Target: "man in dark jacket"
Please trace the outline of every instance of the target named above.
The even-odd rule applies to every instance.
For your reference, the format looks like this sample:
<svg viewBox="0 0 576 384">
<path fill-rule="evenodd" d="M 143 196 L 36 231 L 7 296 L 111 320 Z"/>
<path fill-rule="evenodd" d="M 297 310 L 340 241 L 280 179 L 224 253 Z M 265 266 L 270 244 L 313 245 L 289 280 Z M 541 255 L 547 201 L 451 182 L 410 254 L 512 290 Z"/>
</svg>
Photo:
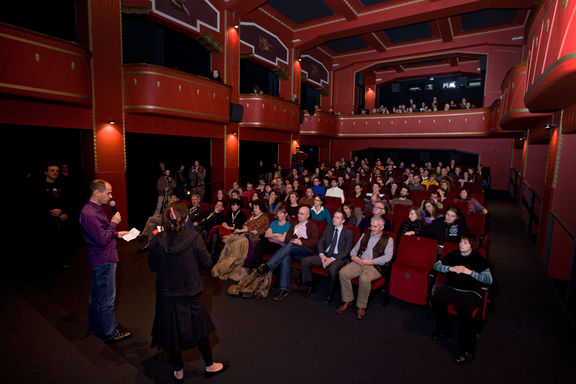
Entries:
<svg viewBox="0 0 576 384">
<path fill-rule="evenodd" d="M 317 246 L 318 255 L 309 256 L 302 259 L 302 277 L 305 288 L 305 295 L 308 296 L 312 293 L 312 267 L 322 267 L 327 271 L 330 281 L 330 287 L 325 303 L 331 303 L 335 287 L 338 280 L 338 272 L 346 263 L 353 245 L 353 232 L 344 226 L 345 219 L 345 215 L 341 210 L 337 210 L 333 216 L 333 225 L 328 226 L 325 230 Z"/>
<path fill-rule="evenodd" d="M 437 218 L 428 226 L 425 227 L 424 235 L 427 237 L 433 238 L 437 240 L 438 248 L 438 254 L 441 254 L 444 246 L 445 242 L 459 243 L 462 235 L 467 234 L 468 232 L 468 228 L 459 208 L 455 206 L 451 206 L 447 208 L 445 216 Z"/>
</svg>

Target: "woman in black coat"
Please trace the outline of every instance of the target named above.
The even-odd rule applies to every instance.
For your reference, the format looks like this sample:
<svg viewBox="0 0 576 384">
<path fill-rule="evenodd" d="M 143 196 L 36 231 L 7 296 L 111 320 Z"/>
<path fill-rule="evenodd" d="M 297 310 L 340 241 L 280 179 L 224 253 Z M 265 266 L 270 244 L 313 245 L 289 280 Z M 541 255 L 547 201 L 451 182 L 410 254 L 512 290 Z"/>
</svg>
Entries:
<svg viewBox="0 0 576 384">
<path fill-rule="evenodd" d="M 152 238 L 149 249 L 148 264 L 153 272 L 157 272 L 156 289 L 156 310 L 152 333 L 152 347 L 157 346 L 169 352 L 174 364 L 174 377 L 178 382 L 183 380 L 183 364 L 181 351 L 198 347 L 206 366 L 204 375 L 210 377 L 222 372 L 228 368 L 228 363 L 218 363 L 213 360 L 208 334 L 216 329 L 201 299 L 203 287 L 200 271 L 211 267 L 211 257 L 199 232 L 186 230 L 184 225 L 188 216 L 187 206 L 183 203 L 174 203 L 163 212 L 163 231 Z"/>
</svg>

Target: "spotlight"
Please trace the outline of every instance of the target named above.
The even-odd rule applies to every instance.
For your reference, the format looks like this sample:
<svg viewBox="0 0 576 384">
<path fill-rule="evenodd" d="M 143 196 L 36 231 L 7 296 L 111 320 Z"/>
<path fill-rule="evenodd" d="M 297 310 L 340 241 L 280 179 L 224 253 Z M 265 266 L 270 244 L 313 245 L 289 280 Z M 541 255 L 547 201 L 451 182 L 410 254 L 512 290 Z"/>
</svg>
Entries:
<svg viewBox="0 0 576 384">
<path fill-rule="evenodd" d="M 548 130 L 552 129 L 553 128 L 557 127 L 557 124 L 549 123 L 547 124 L 545 124 L 545 129 Z"/>
<path fill-rule="evenodd" d="M 115 125 L 116 124 L 115 120 L 108 120 L 108 123 L 111 125 Z"/>
<path fill-rule="evenodd" d="M 239 25 L 237 24 L 235 24 L 234 27 L 235 29 L 239 29 Z"/>
</svg>

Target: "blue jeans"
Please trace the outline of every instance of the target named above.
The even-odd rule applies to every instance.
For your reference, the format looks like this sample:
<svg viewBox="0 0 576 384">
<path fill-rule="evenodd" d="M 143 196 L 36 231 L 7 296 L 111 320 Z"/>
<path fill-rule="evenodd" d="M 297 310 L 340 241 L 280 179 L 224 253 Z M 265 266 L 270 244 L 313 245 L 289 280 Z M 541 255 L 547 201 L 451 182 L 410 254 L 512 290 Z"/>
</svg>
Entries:
<svg viewBox="0 0 576 384">
<path fill-rule="evenodd" d="M 293 243 L 288 243 L 277 251 L 267 263 L 271 271 L 274 271 L 278 266 L 282 267 L 280 269 L 279 288 L 283 290 L 289 290 L 290 277 L 291 271 L 291 263 L 292 259 L 300 260 L 304 257 L 312 255 L 312 251 L 307 247 Z"/>
<path fill-rule="evenodd" d="M 118 333 L 114 311 L 114 305 L 116 290 L 116 274 L 117 262 L 111 262 L 98 265 L 92 269 L 92 283 L 89 301 L 89 331 L 103 340 L 107 341 L 115 337 Z"/>
</svg>

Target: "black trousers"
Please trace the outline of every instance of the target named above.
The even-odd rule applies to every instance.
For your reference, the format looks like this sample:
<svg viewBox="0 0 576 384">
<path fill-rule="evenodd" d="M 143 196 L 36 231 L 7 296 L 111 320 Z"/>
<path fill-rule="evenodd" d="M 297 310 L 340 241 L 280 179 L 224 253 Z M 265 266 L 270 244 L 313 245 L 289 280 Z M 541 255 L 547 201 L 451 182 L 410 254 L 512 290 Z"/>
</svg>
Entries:
<svg viewBox="0 0 576 384">
<path fill-rule="evenodd" d="M 441 286 L 432 298 L 432 306 L 436 321 L 437 332 L 449 332 L 451 322 L 451 318 L 447 308 L 451 303 L 455 306 L 458 324 L 458 342 L 461 353 L 469 352 L 474 353 L 476 344 L 477 322 L 473 315 L 473 311 L 477 308 L 482 305 L 482 298 L 476 294 L 471 292 L 461 292 L 453 289 L 447 286 Z"/>
<path fill-rule="evenodd" d="M 312 283 L 312 276 L 311 267 L 322 267 L 322 263 L 320 258 L 318 255 L 314 255 L 303 258 L 301 263 L 302 265 L 302 277 L 303 283 Z M 339 277 L 338 272 L 347 263 L 343 260 L 335 260 L 330 264 L 326 270 L 328 274 L 330 282 L 329 294 L 332 295 L 334 292 L 336 285 L 339 281 Z"/>
</svg>

